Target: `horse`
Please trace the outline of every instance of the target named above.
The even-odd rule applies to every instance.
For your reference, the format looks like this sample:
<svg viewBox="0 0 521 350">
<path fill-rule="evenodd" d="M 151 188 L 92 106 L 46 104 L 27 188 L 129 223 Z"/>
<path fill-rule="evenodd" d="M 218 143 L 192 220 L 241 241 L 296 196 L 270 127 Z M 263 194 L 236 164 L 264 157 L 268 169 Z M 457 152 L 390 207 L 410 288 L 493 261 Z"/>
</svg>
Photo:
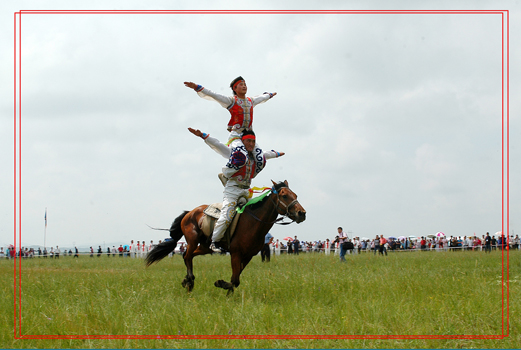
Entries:
<svg viewBox="0 0 521 350">
<path fill-rule="evenodd" d="M 214 283 L 215 286 L 227 290 L 228 296 L 240 285 L 240 275 L 250 261 L 264 246 L 265 236 L 276 222 L 279 214 L 290 219 L 294 222 L 301 223 L 306 219 L 306 212 L 297 200 L 297 196 L 289 187 L 287 181 L 276 183 L 272 181 L 273 186 L 267 196 L 257 203 L 246 206 L 238 220 L 235 232 L 228 243 L 223 240 L 223 246 L 230 252 L 231 258 L 232 275 L 230 283 L 220 279 Z M 190 211 L 185 211 L 175 219 L 169 230 L 172 239 L 159 244 L 149 252 L 145 260 L 146 267 L 161 260 L 174 250 L 182 236 L 186 238 L 187 246 L 183 256 L 187 271 L 187 273 L 181 285 L 190 293 L 194 287 L 193 260 L 194 256 L 210 254 L 214 252 L 210 247 L 210 240 L 204 234 L 199 225 L 200 219 L 205 215 L 203 211 L 208 205 L 201 205 Z"/>
</svg>

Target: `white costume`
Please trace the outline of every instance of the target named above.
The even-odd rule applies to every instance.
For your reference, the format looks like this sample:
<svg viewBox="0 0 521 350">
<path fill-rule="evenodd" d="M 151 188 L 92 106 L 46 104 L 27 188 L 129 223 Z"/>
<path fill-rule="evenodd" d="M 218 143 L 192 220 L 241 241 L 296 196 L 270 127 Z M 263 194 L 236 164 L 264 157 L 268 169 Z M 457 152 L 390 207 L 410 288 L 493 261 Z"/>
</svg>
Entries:
<svg viewBox="0 0 521 350">
<path fill-rule="evenodd" d="M 324 243 L 325 254 L 328 255 L 330 255 L 330 252 L 331 244 L 329 240 L 326 240 Z"/>
<path fill-rule="evenodd" d="M 276 242 L 274 242 L 275 254 L 276 255 L 280 255 L 281 245 L 281 244 L 277 238 Z"/>
<path fill-rule="evenodd" d="M 196 89 L 197 94 L 202 98 L 212 101 L 218 102 L 223 107 L 227 109 L 231 114 L 231 118 L 228 124 L 227 130 L 231 132 L 235 132 L 240 135 L 246 129 L 250 130 L 253 120 L 253 107 L 257 105 L 265 102 L 271 98 L 274 95 L 269 93 L 264 93 L 261 95 L 253 97 L 247 97 L 243 100 L 237 96 L 226 96 L 216 93 L 211 90 L 198 85 Z"/>
<path fill-rule="evenodd" d="M 251 130 L 253 119 L 253 107 L 265 102 L 275 95 L 266 92 L 260 96 L 240 98 L 236 95 L 232 96 L 225 96 L 214 92 L 198 84 L 195 90 L 200 97 L 218 103 L 232 114 L 226 129 L 230 132 L 228 141 L 225 145 L 205 134 L 203 138 L 207 144 L 219 154 L 229 160 L 223 169 L 223 175 L 227 180 L 223 194 L 223 204 L 220 216 L 215 225 L 213 236 L 213 242 L 221 241 L 228 226 L 231 222 L 235 214 L 235 208 L 240 197 L 249 197 L 249 189 L 252 179 L 264 168 L 266 160 L 280 155 L 277 151 L 263 152 L 256 142 L 252 155 L 247 151 L 241 139 L 242 133 L 246 130 Z M 235 84 L 241 82 L 243 77 L 238 77 Z"/>
<path fill-rule="evenodd" d="M 204 134 L 203 136 L 205 143 L 222 156 L 229 159 L 228 163 L 223 168 L 223 173 L 227 180 L 223 194 L 223 204 L 220 216 L 215 225 L 213 236 L 213 241 L 216 242 L 221 240 L 228 226 L 234 217 L 238 199 L 242 197 L 248 198 L 251 181 L 264 167 L 267 159 L 279 157 L 280 153 L 273 151 L 264 152 L 259 148 L 255 147 L 251 155 L 248 153 L 243 145 L 235 147 L 228 147 L 216 139 Z"/>
<path fill-rule="evenodd" d="M 132 242 L 130 249 L 131 253 L 131 257 L 134 258 L 136 258 L 136 254 L 138 249 L 137 250 L 137 245 L 133 243 Z"/>
<path fill-rule="evenodd" d="M 271 98 L 274 95 L 266 92 L 261 95 L 253 97 L 239 98 L 237 95 L 233 96 L 226 96 L 216 93 L 211 90 L 198 85 L 196 91 L 199 96 L 205 99 L 216 102 L 229 111 L 231 115 L 230 121 L 228 123 L 227 130 L 230 131 L 228 141 L 226 145 L 231 149 L 235 149 L 243 146 L 241 138 L 243 131 L 252 129 L 253 115 L 253 107 L 257 105 L 265 102 Z M 262 152 L 260 146 L 256 143 L 254 147 Z M 247 156 L 245 149 L 242 153 Z M 221 154 L 217 149 L 216 151 Z"/>
</svg>

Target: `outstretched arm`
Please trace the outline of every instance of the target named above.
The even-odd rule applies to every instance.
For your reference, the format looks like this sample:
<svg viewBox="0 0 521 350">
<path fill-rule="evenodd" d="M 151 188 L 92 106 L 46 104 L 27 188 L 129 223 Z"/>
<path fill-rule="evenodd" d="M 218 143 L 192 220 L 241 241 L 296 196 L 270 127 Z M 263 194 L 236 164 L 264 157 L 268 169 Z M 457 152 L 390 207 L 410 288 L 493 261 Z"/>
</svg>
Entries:
<svg viewBox="0 0 521 350">
<path fill-rule="evenodd" d="M 185 86 L 192 89 L 197 92 L 200 97 L 211 101 L 215 101 L 219 103 L 222 107 L 226 108 L 230 106 L 233 101 L 233 98 L 216 93 L 200 85 L 196 84 L 192 82 L 184 82 Z"/>
<path fill-rule="evenodd" d="M 207 145 L 211 148 L 217 153 L 223 157 L 227 159 L 230 157 L 231 152 L 230 148 L 225 145 L 215 138 L 209 136 L 211 135 L 204 133 L 197 129 L 189 128 L 188 129 L 189 131 L 196 136 L 197 136 L 203 139 Z"/>
<path fill-rule="evenodd" d="M 277 95 L 277 93 L 275 92 L 273 93 L 265 92 L 261 95 L 259 95 L 252 98 L 253 104 L 254 106 L 264 103 L 273 97 Z"/>
<path fill-rule="evenodd" d="M 272 150 L 270 151 L 263 152 L 266 159 L 270 159 L 280 157 L 286 154 L 283 152 L 279 152 Z"/>
</svg>

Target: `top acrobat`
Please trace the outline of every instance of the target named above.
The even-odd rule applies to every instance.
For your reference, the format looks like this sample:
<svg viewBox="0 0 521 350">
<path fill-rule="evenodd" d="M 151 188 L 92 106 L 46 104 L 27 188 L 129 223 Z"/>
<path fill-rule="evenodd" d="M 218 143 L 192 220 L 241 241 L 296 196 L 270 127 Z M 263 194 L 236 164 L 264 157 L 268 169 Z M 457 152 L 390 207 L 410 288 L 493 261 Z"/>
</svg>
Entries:
<svg viewBox="0 0 521 350">
<path fill-rule="evenodd" d="M 191 82 L 184 82 L 184 85 L 195 90 L 200 97 L 217 102 L 223 107 L 228 109 L 231 115 L 230 121 L 228 122 L 227 129 L 230 133 L 234 131 L 239 134 L 242 134 L 243 130 L 252 130 L 253 114 L 253 107 L 257 105 L 265 102 L 277 94 L 265 92 L 261 95 L 253 97 L 246 97 L 247 87 L 245 80 L 240 76 L 231 82 L 230 87 L 233 92 L 233 96 L 224 96 L 202 86 Z"/>
</svg>

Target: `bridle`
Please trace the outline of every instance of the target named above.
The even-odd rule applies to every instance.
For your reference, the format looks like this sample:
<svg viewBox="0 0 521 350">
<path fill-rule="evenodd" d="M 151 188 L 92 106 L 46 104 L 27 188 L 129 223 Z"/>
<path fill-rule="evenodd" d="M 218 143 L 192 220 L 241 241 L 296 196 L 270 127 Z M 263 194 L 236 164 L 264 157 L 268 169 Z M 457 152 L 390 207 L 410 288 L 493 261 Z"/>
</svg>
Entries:
<svg viewBox="0 0 521 350">
<path fill-rule="evenodd" d="M 287 217 L 291 219 L 289 216 L 289 211 L 292 207 L 298 203 L 299 203 L 297 199 L 294 200 L 288 205 L 281 201 L 279 192 L 274 188 L 273 186 L 271 190 L 273 194 L 276 194 L 277 198 L 277 204 L 270 195 L 270 199 L 274 204 L 277 209 L 277 212 L 285 217 Z M 279 209 L 279 205 L 281 205 L 286 209 L 286 213 L 280 213 L 278 209 Z M 296 221 L 292 219 L 292 222 Z"/>
<path fill-rule="evenodd" d="M 244 211 L 247 213 L 259 222 L 271 224 L 288 225 L 296 221 L 289 216 L 289 211 L 292 207 L 298 203 L 297 199 L 294 200 L 288 205 L 281 201 L 280 196 L 274 185 L 271 189 L 272 194 L 276 194 L 277 198 L 277 202 L 270 196 L 269 198 L 275 206 L 277 213 L 283 216 L 273 221 L 269 222 L 263 221 L 250 211 Z M 285 213 L 279 213 L 279 204 L 282 204 L 286 211 Z M 286 217 L 290 219 L 290 222 L 278 222 L 285 219 Z"/>
</svg>

